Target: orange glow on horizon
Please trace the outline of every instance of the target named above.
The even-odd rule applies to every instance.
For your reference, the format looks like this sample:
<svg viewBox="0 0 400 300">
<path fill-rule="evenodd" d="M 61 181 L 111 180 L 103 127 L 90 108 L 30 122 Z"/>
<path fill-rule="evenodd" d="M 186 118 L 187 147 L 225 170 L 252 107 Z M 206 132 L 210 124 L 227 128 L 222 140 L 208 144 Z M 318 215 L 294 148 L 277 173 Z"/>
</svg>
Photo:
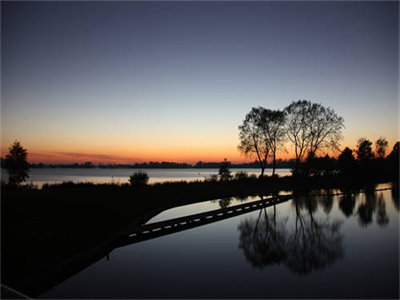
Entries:
<svg viewBox="0 0 400 300">
<path fill-rule="evenodd" d="M 162 162 L 162 161 L 194 164 L 199 161 L 208 162 L 221 162 L 226 158 L 233 163 L 246 163 L 253 162 L 257 159 L 244 157 L 237 149 L 235 142 L 225 141 L 221 141 L 215 143 L 212 141 L 203 144 L 199 144 L 189 141 L 184 145 L 179 143 L 169 144 L 165 144 L 164 147 L 150 143 L 141 143 L 140 145 L 116 143 L 106 143 L 99 145 L 83 145 L 77 146 L 71 145 L 58 145 L 40 144 L 35 141 L 25 142 L 21 139 L 21 143 L 28 151 L 28 161 L 32 163 L 82 163 L 90 161 L 95 164 L 101 163 L 108 164 L 116 163 L 123 164 L 130 164 L 154 161 Z M 291 145 L 287 143 L 286 147 L 287 151 L 282 151 L 277 155 L 277 159 L 287 160 L 294 158 L 293 150 Z M 346 138 L 342 143 L 340 149 L 342 150 L 347 146 L 352 149 L 356 148 L 357 140 L 348 141 Z M 3 142 L 1 150 L 1 157 L 5 157 L 12 142 L 7 144 Z M 387 151 L 387 155 L 391 152 L 395 143 L 395 139 L 388 139 L 389 145 Z M 330 151 L 326 153 L 331 157 L 337 157 L 340 152 L 336 151 Z M 369 139 L 374 143 L 375 139 Z M 320 153 L 324 157 L 325 153 Z"/>
</svg>

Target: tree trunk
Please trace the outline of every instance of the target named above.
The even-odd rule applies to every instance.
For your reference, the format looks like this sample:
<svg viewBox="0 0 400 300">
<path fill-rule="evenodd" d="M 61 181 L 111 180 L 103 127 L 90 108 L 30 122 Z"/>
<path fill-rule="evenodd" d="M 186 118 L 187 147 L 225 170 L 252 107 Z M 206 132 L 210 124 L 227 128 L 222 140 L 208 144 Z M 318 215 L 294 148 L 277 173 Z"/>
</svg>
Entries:
<svg viewBox="0 0 400 300">
<path fill-rule="evenodd" d="M 263 165 L 261 168 L 261 173 L 260 177 L 262 178 L 264 175 L 265 168 Z"/>
<path fill-rule="evenodd" d="M 273 158 L 273 167 L 272 176 L 276 175 L 275 174 L 276 164 L 276 157 L 274 153 Z"/>
<path fill-rule="evenodd" d="M 296 158 L 295 163 L 295 165 L 293 175 L 295 175 L 295 177 L 298 173 L 299 158 Z"/>
</svg>

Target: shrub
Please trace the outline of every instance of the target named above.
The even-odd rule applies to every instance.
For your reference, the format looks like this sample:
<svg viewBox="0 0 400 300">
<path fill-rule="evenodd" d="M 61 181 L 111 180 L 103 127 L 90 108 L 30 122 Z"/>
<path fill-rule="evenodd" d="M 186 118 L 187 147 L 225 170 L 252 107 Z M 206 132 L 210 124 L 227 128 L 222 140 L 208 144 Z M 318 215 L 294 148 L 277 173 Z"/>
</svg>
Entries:
<svg viewBox="0 0 400 300">
<path fill-rule="evenodd" d="M 132 176 L 131 174 L 129 181 L 131 185 L 132 186 L 136 186 L 147 185 L 149 178 L 148 174 L 146 172 L 140 171 L 136 171 L 138 172 L 134 172 Z"/>
<path fill-rule="evenodd" d="M 249 177 L 247 172 L 242 171 L 238 171 L 240 172 L 237 172 L 234 176 L 236 180 L 241 180 L 245 179 Z"/>
</svg>

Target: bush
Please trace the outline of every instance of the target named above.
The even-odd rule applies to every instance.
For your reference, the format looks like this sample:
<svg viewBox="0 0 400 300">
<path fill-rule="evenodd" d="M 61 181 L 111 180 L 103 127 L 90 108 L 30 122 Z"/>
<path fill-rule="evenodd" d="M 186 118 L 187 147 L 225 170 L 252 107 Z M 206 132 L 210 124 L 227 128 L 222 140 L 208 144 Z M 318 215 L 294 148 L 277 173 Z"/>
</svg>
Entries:
<svg viewBox="0 0 400 300">
<path fill-rule="evenodd" d="M 149 178 L 148 174 L 146 172 L 140 171 L 136 171 L 138 172 L 134 172 L 132 176 L 131 174 L 129 181 L 131 185 L 132 186 L 136 186 L 147 185 Z"/>
<path fill-rule="evenodd" d="M 240 172 L 237 172 L 234 176 L 236 180 L 240 180 L 247 179 L 249 177 L 247 172 L 242 171 L 238 171 Z"/>
</svg>

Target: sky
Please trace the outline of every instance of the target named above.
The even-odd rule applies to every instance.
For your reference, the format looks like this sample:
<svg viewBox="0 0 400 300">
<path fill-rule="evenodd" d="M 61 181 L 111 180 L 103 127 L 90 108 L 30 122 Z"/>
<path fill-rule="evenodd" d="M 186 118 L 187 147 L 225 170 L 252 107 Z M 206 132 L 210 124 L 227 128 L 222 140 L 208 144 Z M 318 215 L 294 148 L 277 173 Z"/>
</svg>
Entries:
<svg viewBox="0 0 400 300">
<path fill-rule="evenodd" d="M 150 161 L 170 161 L 185 162 L 230 160 L 234 162 L 249 161 L 238 152 L 238 127 L 252 107 L 261 106 L 271 109 L 282 109 L 293 101 L 304 99 L 330 107 L 346 121 L 341 145 L 354 148 L 358 139 L 364 137 L 374 141 L 383 135 L 388 140 L 390 150 L 399 138 L 399 98 L 398 94 L 399 64 L 399 5 L 398 1 L 382 2 L 300 2 L 167 2 L 95 2 L 91 1 L 57 2 L 9 2 L 1 1 L 1 156 L 5 155 L 9 146 L 17 139 L 28 150 L 30 162 L 109 162 L 128 163 Z M 289 158 L 293 152 L 291 144 L 287 144 L 287 152 L 279 155 L 283 158 Z"/>
</svg>

